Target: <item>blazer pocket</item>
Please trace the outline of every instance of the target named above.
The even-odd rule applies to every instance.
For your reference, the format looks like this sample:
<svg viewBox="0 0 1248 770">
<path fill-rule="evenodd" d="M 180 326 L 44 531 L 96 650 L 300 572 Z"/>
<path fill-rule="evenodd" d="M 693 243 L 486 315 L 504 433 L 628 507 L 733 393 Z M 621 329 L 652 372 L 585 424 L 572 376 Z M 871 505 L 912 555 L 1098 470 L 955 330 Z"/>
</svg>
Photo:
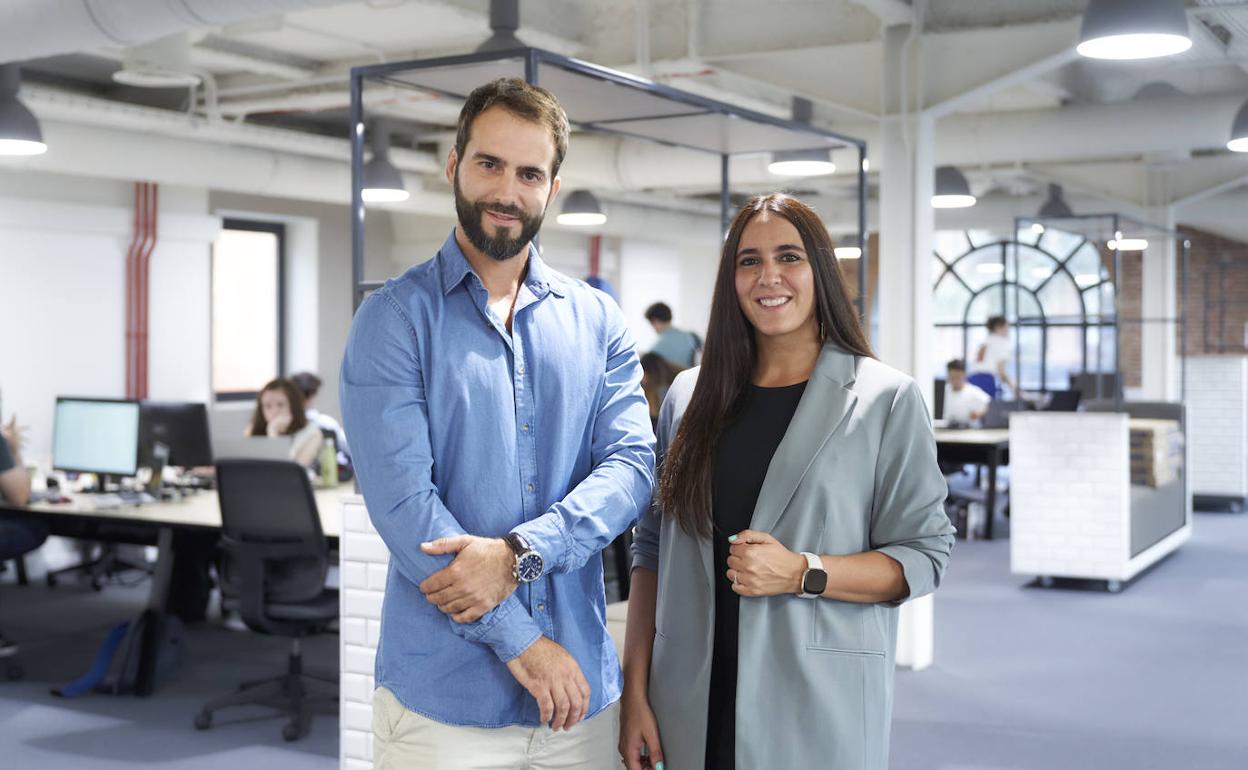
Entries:
<svg viewBox="0 0 1248 770">
<path fill-rule="evenodd" d="M 887 691 L 889 680 L 886 657 L 881 650 L 847 649 L 807 645 L 806 674 L 820 686 L 810 688 L 811 696 L 816 702 L 810 705 L 811 711 L 821 716 L 818 755 L 823 757 L 827 767 L 861 770 L 879 770 L 885 767 L 889 715 Z"/>
</svg>

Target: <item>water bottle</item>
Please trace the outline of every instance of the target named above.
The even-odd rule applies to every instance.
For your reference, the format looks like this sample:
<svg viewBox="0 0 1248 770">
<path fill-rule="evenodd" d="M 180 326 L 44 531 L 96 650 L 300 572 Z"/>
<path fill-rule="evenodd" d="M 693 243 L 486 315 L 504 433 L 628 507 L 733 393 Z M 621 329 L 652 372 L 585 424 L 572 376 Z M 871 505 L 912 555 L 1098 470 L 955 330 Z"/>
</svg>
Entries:
<svg viewBox="0 0 1248 770">
<path fill-rule="evenodd" d="M 333 487 L 338 485 L 337 451 L 333 439 L 326 437 L 321 448 L 319 461 L 320 469 L 321 485 L 325 487 Z"/>
</svg>

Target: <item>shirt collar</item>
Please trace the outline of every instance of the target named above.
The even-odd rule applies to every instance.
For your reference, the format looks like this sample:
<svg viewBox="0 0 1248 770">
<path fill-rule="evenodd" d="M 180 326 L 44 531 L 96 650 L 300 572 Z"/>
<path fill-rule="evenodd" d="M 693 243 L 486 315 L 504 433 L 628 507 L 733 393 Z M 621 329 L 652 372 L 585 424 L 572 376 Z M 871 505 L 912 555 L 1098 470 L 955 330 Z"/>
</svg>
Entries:
<svg viewBox="0 0 1248 770">
<path fill-rule="evenodd" d="M 476 275 L 456 239 L 456 232 L 454 227 L 438 253 L 438 261 L 442 287 L 444 294 L 448 294 L 463 282 L 467 275 Z M 536 247 L 530 243 L 528 269 L 525 279 L 525 285 L 534 296 L 540 298 L 550 293 L 560 297 L 566 296 L 564 288 L 551 279 L 550 271 L 544 264 Z"/>
</svg>

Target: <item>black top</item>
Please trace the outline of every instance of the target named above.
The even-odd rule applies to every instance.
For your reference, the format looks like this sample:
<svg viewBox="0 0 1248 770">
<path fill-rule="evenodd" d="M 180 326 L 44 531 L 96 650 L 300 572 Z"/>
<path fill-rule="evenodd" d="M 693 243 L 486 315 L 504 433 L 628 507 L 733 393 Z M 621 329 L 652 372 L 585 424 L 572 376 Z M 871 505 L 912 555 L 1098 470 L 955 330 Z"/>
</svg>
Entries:
<svg viewBox="0 0 1248 770">
<path fill-rule="evenodd" d="M 708 723 L 705 767 L 709 770 L 734 770 L 739 598 L 725 576 L 729 551 L 728 537 L 748 528 L 770 463 L 796 410 L 805 388 L 806 382 L 770 389 L 751 385 L 741 412 L 721 433 L 716 451 L 712 493 L 715 606 L 714 640 L 708 704 Z"/>
</svg>

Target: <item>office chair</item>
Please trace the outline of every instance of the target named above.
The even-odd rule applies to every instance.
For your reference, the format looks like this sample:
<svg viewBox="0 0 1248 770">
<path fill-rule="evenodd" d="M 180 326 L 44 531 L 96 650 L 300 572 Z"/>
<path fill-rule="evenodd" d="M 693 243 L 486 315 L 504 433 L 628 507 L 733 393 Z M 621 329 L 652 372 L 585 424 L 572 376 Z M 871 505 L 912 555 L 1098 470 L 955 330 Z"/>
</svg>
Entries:
<svg viewBox="0 0 1248 770">
<path fill-rule="evenodd" d="M 289 461 L 245 459 L 221 459 L 215 468 L 223 527 L 222 547 L 224 553 L 221 588 L 226 607 L 237 609 L 248 629 L 293 639 L 285 673 L 265 680 L 242 683 L 237 691 L 206 703 L 194 719 L 197 730 L 211 728 L 214 712 L 234 705 L 259 704 L 276 707 L 290 716 L 281 733 L 286 742 L 295 740 L 308 733 L 315 705 L 337 705 L 336 679 L 318 677 L 303 673 L 300 639 L 324 631 L 338 618 L 338 591 L 324 587 L 328 565 L 327 548 L 308 475 L 300 465 Z M 309 693 L 314 681 L 332 684 L 323 697 Z"/>
</svg>

